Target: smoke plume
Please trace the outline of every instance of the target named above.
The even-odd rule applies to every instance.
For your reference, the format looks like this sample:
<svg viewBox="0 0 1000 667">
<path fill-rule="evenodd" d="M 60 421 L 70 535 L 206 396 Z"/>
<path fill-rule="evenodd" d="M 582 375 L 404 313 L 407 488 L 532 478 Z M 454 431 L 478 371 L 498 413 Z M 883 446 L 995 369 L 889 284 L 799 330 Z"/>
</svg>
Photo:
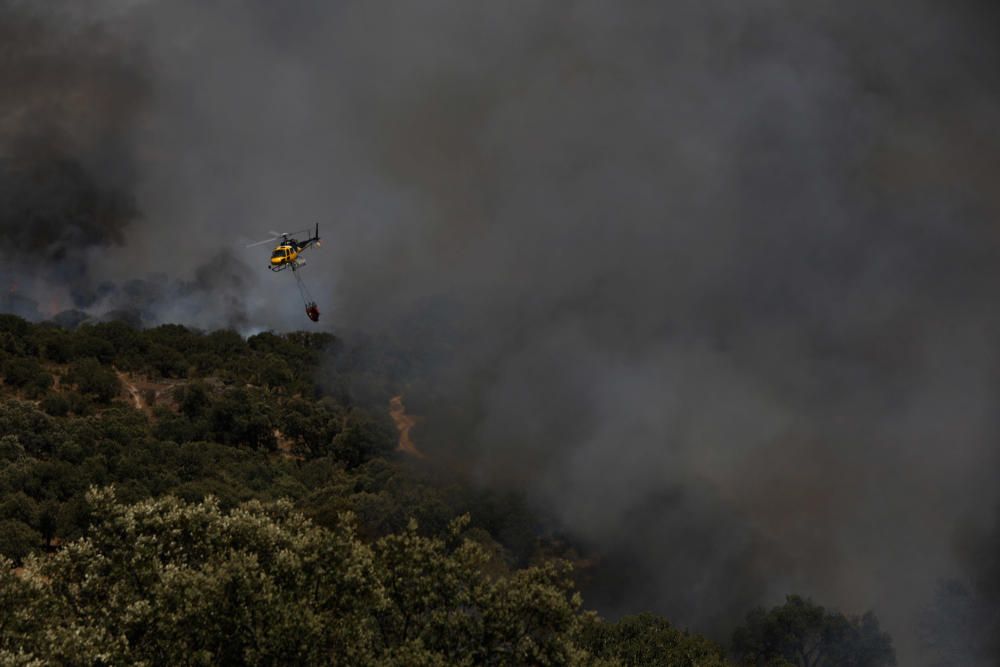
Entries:
<svg viewBox="0 0 1000 667">
<path fill-rule="evenodd" d="M 53 288 L 86 287 L 90 278 L 88 252 L 122 244 L 126 227 L 138 217 L 133 192 L 135 177 L 128 132 L 136 123 L 147 95 L 140 70 L 126 58 L 116 39 L 97 25 L 71 20 L 59 21 L 32 11 L 26 4 L 0 3 L 0 40 L 4 45 L 4 57 L 0 66 L 0 244 L 4 249 L 4 271 L 10 281 L 53 279 Z"/>
<path fill-rule="evenodd" d="M 0 71 L 0 242 L 3 264 L 0 274 L 9 284 L 5 309 L 32 319 L 51 317 L 66 309 L 84 309 L 95 313 L 132 313 L 137 324 L 151 324 L 176 318 L 205 326 L 246 326 L 243 296 L 251 286 L 250 270 L 224 243 L 216 242 L 216 256 L 194 270 L 194 277 L 151 275 L 136 270 L 146 259 L 133 256 L 128 239 L 142 219 L 137 200 L 142 171 L 149 162 L 140 134 L 154 107 L 151 64 L 139 45 L 141 36 L 132 32 L 102 4 L 44 8 L 20 2 L 1 2 L 0 7 L 0 40 L 5 45 Z M 188 241 L 204 245 L 197 235 Z"/>
</svg>

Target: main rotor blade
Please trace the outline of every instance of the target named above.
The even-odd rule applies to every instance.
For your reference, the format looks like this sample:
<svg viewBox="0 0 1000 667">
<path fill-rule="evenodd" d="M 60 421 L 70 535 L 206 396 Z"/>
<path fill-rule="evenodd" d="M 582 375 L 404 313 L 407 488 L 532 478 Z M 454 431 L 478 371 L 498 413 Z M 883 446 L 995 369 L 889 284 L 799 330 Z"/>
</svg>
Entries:
<svg viewBox="0 0 1000 667">
<path fill-rule="evenodd" d="M 257 242 L 244 246 L 248 248 L 254 247 L 266 244 L 274 243 L 279 237 L 272 238 Z"/>
</svg>

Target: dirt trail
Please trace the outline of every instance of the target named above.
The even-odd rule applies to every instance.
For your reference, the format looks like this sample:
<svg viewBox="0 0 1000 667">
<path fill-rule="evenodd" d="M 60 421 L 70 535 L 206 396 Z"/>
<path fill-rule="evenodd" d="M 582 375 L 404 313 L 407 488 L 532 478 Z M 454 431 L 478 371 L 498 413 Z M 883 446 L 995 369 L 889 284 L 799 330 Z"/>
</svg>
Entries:
<svg viewBox="0 0 1000 667">
<path fill-rule="evenodd" d="M 296 453 L 294 441 L 286 436 L 278 429 L 272 430 L 277 443 L 277 448 L 281 457 L 288 460 L 303 461 L 305 457 Z"/>
<path fill-rule="evenodd" d="M 423 458 L 423 455 L 415 446 L 410 436 L 410 430 L 417 423 L 417 418 L 406 414 L 404 405 L 402 401 L 402 395 L 398 395 L 390 399 L 389 406 L 389 412 L 399 432 L 398 450 L 419 458 Z"/>
<path fill-rule="evenodd" d="M 135 408 L 141 411 L 146 411 L 146 407 L 143 402 L 139 391 L 135 384 L 129 380 L 125 374 L 119 370 L 115 369 L 115 371 L 119 379 L 127 389 L 133 401 Z"/>
</svg>

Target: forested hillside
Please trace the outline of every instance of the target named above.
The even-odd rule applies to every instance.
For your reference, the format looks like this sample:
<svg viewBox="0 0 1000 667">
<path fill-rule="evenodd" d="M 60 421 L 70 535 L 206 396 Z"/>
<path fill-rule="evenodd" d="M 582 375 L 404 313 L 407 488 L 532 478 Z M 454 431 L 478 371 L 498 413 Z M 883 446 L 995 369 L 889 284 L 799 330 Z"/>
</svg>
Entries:
<svg viewBox="0 0 1000 667">
<path fill-rule="evenodd" d="M 245 339 L 231 330 L 204 333 L 172 325 L 142 330 L 114 321 L 67 328 L 0 315 L 0 458 L 0 603 L 0 662 L 7 664 L 311 664 L 377 665 L 530 664 L 722 665 L 724 648 L 649 614 L 606 623 L 585 609 L 572 578 L 568 549 L 545 537 L 537 519 L 516 494 L 485 490 L 435 472 L 432 464 L 397 450 L 397 433 L 388 408 L 407 370 L 406 360 L 383 350 L 362 350 L 328 334 L 258 334 Z M 747 664 L 795 663 L 805 641 L 817 655 L 868 655 L 849 664 L 893 665 L 891 643 L 873 618 L 849 619 L 796 598 L 780 610 L 753 612 L 735 640 L 732 658 Z"/>
</svg>

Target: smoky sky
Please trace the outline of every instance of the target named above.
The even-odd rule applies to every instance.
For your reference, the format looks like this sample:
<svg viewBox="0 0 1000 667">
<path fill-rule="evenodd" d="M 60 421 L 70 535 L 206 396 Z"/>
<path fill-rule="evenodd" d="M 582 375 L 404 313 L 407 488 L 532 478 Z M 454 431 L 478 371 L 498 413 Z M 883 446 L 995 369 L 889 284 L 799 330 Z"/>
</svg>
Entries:
<svg viewBox="0 0 1000 667">
<path fill-rule="evenodd" d="M 33 137 L 34 123 L 8 111 L 53 101 L 85 140 L 59 144 L 78 167 L 46 172 L 39 182 L 91 188 L 112 214 L 75 269 L 95 285 L 165 275 L 182 297 L 159 298 L 159 317 L 210 327 L 235 319 L 242 328 L 307 328 L 290 275 L 254 275 L 267 259 L 246 242 L 319 223 L 324 242 L 302 274 L 323 311 L 320 327 L 382 332 L 406 341 L 428 369 L 406 398 L 426 414 L 413 436 L 432 459 L 459 464 L 482 484 L 520 488 L 575 538 L 600 553 L 587 600 L 606 614 L 659 610 L 679 624 L 723 636 L 752 604 L 774 604 L 792 590 L 849 612 L 873 608 L 896 638 L 905 665 L 931 659 L 919 647 L 918 619 L 944 580 L 983 581 L 987 558 L 967 543 L 995 540 L 1000 254 L 1000 105 L 996 13 L 985 4 L 825 2 L 509 2 L 150 2 L 87 2 L 71 14 L 49 11 L 24 28 L 24 4 L 3 4 L 4 32 L 41 31 L 4 66 L 4 152 Z M 55 207 L 56 239 L 91 230 Z M 42 68 L 39 43 L 66 59 Z M 26 241 L 5 221 L 4 242 Z M 231 277 L 209 281 L 216 264 Z"/>
<path fill-rule="evenodd" d="M 0 242 L 4 248 L 4 278 L 14 284 L 52 275 L 61 286 L 76 286 L 88 280 L 88 250 L 122 244 L 124 228 L 138 215 L 133 196 L 127 132 L 144 98 L 144 83 L 112 38 L 93 25 L 59 25 L 19 4 L 0 3 L 0 40 L 3 44 L 3 57 L 0 63 Z"/>
<path fill-rule="evenodd" d="M 142 213 L 136 198 L 149 157 L 138 134 L 154 115 L 152 65 L 138 35 L 113 20 L 112 6 L 90 3 L 37 6 L 30 3 L 0 2 L 0 40 L 3 45 L 0 76 L 0 241 L 3 264 L 0 274 L 7 286 L 3 302 L 5 309 L 32 319 L 51 317 L 69 309 L 96 316 L 111 312 L 143 325 L 176 319 L 203 326 L 247 326 L 245 296 L 252 283 L 250 270 L 227 242 L 217 239 L 209 244 L 191 228 L 174 228 L 194 246 L 212 251 L 198 254 L 198 266 L 186 274 L 187 263 L 169 274 L 146 271 L 147 257 L 136 256 L 126 238 L 142 231 Z"/>
</svg>

